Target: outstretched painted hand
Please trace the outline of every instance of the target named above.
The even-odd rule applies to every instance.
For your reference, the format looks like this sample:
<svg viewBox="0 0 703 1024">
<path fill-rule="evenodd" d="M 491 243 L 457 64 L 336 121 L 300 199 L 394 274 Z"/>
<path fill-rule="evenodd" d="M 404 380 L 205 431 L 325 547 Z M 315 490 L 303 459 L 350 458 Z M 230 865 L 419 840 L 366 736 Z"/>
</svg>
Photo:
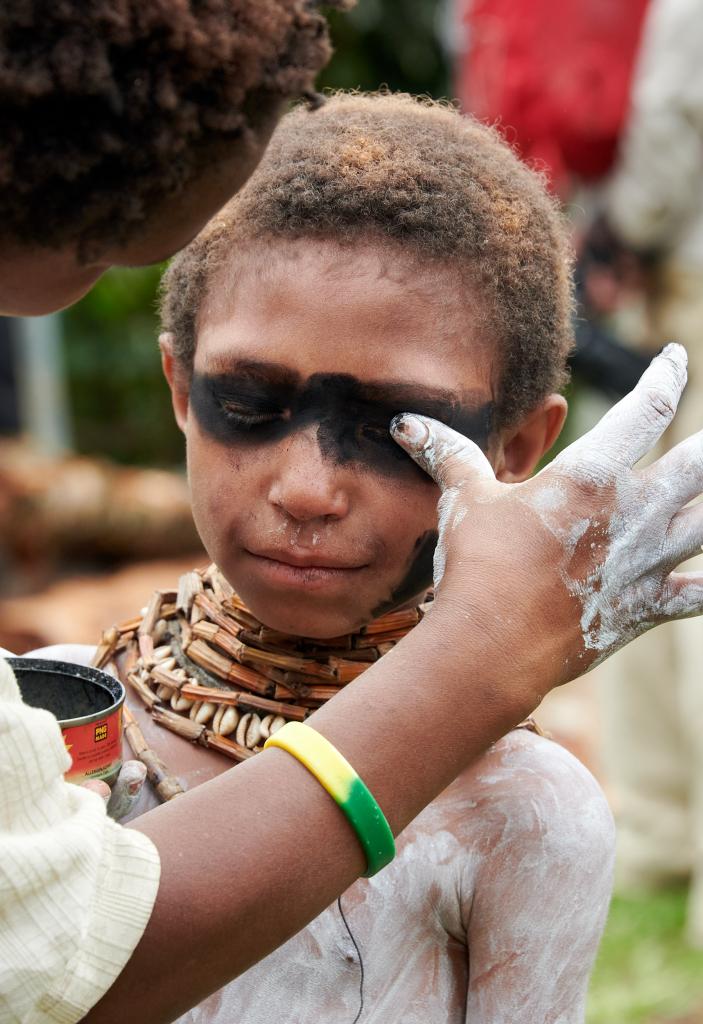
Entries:
<svg viewBox="0 0 703 1024">
<path fill-rule="evenodd" d="M 553 686 L 577 676 L 655 624 L 703 612 L 703 573 L 676 573 L 678 564 L 700 551 L 703 540 L 703 504 L 689 505 L 703 490 L 703 431 L 689 438 L 652 465 L 638 469 L 636 464 L 652 449 L 673 418 L 686 381 L 686 352 L 673 343 L 654 359 L 634 390 L 606 414 L 596 427 L 558 455 L 553 462 L 530 480 L 515 484 L 500 483 L 477 445 L 439 422 L 412 414 L 397 418 L 392 427 L 394 438 L 440 486 L 439 537 L 434 566 L 438 601 L 462 602 L 469 581 L 479 572 L 492 581 L 486 608 L 465 607 L 467 618 L 499 639 L 502 624 L 514 617 L 526 623 L 525 645 L 546 644 Z"/>
</svg>

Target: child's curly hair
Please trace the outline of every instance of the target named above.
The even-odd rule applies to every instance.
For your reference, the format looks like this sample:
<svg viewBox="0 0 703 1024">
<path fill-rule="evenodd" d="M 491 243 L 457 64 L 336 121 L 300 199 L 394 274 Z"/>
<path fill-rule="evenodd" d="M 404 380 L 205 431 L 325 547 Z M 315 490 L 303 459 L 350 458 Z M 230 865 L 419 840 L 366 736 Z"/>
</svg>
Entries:
<svg viewBox="0 0 703 1024">
<path fill-rule="evenodd" d="M 571 257 L 565 225 L 540 176 L 521 162 L 495 130 L 461 114 L 451 106 L 409 96 L 382 93 L 374 95 L 337 94 L 312 116 L 300 107 L 281 120 L 264 159 L 244 189 L 172 263 L 163 281 L 162 314 L 163 328 L 173 334 L 175 354 L 183 367 L 191 369 L 196 343 L 198 313 L 214 271 L 248 239 L 325 238 L 347 243 L 370 238 L 383 239 L 424 260 L 438 260 L 458 267 L 481 304 L 484 322 L 500 353 L 501 386 L 496 399 L 494 426 L 511 426 L 550 392 L 564 387 L 566 359 L 572 343 Z"/>
<path fill-rule="evenodd" d="M 318 10 L 321 0 L 16 0 L 0 5 L 0 106 L 3 112 L 0 139 L 0 239 L 56 247 L 75 240 L 78 244 L 125 241 L 157 200 L 177 195 L 183 185 L 200 172 L 209 143 L 245 136 L 255 125 L 256 110 L 273 97 L 298 97 L 312 91 L 315 76 L 331 55 L 326 22 Z M 351 7 L 354 0 L 324 0 L 330 6 Z"/>
</svg>

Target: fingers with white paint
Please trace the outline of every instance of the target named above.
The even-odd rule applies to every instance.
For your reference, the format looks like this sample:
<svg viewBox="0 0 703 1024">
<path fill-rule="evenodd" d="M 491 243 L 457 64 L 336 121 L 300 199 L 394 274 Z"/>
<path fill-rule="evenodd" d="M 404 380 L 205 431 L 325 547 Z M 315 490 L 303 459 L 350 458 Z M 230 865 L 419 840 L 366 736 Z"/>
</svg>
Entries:
<svg viewBox="0 0 703 1024">
<path fill-rule="evenodd" d="M 652 465 L 643 470 L 641 475 L 644 482 L 650 486 L 657 502 L 673 516 L 685 505 L 703 493 L 703 430 L 682 442 L 661 457 Z"/>
<path fill-rule="evenodd" d="M 393 438 L 436 483 L 444 490 L 464 482 L 468 478 L 496 484 L 495 474 L 485 455 L 474 442 L 442 423 L 429 417 L 406 413 L 394 418 L 390 428 Z"/>
<path fill-rule="evenodd" d="M 522 577 L 540 588 L 548 573 L 554 574 L 544 633 L 549 638 L 561 616 L 582 636 L 583 649 L 577 660 L 582 671 L 657 623 L 703 611 L 703 575 L 671 572 L 686 558 L 699 551 L 703 540 L 703 504 L 683 507 L 703 491 L 703 432 L 687 440 L 650 468 L 634 470 L 635 464 L 651 450 L 673 418 L 686 382 L 686 351 L 679 345 L 669 345 L 654 359 L 633 392 L 614 407 L 599 424 L 532 479 L 512 486 L 498 482 L 486 457 L 474 443 L 439 422 L 413 413 L 397 417 L 390 428 L 395 439 L 440 487 L 439 538 L 435 558 L 435 585 L 446 575 L 454 599 L 460 600 L 478 550 L 496 560 L 496 572 L 505 574 L 504 556 L 520 537 Z M 566 677 L 574 675 L 574 658 L 567 658 Z"/>
<path fill-rule="evenodd" d="M 703 547 L 703 504 L 699 503 L 682 509 L 672 520 L 668 533 L 666 554 L 669 567 L 674 568 L 690 558 L 700 554 Z"/>
<path fill-rule="evenodd" d="M 654 358 L 634 389 L 612 408 L 590 432 L 570 447 L 571 454 L 589 449 L 593 455 L 609 457 L 615 463 L 633 466 L 653 448 L 673 419 L 687 379 L 687 356 L 684 348 L 677 344 L 669 344 Z"/>
<path fill-rule="evenodd" d="M 666 582 L 662 603 L 662 621 L 689 617 L 703 613 L 703 572 L 693 572 L 689 573 L 671 573 Z"/>
<path fill-rule="evenodd" d="M 107 808 L 108 814 L 114 819 L 119 821 L 127 815 L 135 805 L 141 793 L 146 776 L 146 766 L 139 760 L 128 760 L 123 764 L 118 777 L 113 787 Z"/>
</svg>

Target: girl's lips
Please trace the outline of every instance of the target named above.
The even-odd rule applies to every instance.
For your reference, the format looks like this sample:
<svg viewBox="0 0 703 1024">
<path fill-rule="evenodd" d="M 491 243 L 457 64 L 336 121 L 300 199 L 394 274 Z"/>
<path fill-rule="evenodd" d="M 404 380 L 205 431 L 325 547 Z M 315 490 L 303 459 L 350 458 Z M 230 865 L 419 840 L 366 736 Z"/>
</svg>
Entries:
<svg viewBox="0 0 703 1024">
<path fill-rule="evenodd" d="M 257 573 L 267 582 L 274 585 L 310 590 L 345 585 L 365 567 L 345 567 L 304 564 L 292 564 L 267 556 L 247 552 Z"/>
</svg>

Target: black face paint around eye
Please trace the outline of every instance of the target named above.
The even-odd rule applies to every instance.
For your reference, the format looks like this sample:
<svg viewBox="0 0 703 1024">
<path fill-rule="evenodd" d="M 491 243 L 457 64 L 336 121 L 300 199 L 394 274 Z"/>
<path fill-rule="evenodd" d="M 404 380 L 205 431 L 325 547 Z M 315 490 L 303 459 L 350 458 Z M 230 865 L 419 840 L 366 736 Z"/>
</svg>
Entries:
<svg viewBox="0 0 703 1024">
<path fill-rule="evenodd" d="M 272 364 L 241 363 L 235 373 L 208 375 L 194 372 L 188 401 L 202 429 L 220 443 L 234 445 L 261 445 L 281 440 L 297 431 L 316 424 L 318 444 L 324 456 L 340 464 L 355 463 L 364 468 L 384 474 L 412 474 L 428 480 L 411 459 L 391 438 L 389 428 L 392 418 L 400 412 L 417 412 L 440 420 L 474 440 L 485 451 L 492 428 L 493 402 L 488 402 L 474 409 L 436 391 L 417 386 L 391 383 L 363 382 L 348 374 L 314 374 L 305 381 L 292 371 Z"/>
<path fill-rule="evenodd" d="M 227 444 L 246 442 L 259 443 L 277 439 L 287 431 L 281 429 L 286 419 L 290 419 L 290 401 L 295 398 L 299 385 L 298 375 L 281 369 L 263 375 L 253 366 L 236 375 L 223 374 L 209 375 L 194 372 L 190 386 L 189 403 L 202 429 L 220 443 Z"/>
<path fill-rule="evenodd" d="M 375 618 L 401 607 L 413 598 L 427 590 L 431 586 L 433 579 L 433 559 L 438 540 L 438 530 L 428 530 L 416 540 L 409 565 L 403 578 L 393 590 L 390 596 L 373 610 L 371 617 Z"/>
</svg>

